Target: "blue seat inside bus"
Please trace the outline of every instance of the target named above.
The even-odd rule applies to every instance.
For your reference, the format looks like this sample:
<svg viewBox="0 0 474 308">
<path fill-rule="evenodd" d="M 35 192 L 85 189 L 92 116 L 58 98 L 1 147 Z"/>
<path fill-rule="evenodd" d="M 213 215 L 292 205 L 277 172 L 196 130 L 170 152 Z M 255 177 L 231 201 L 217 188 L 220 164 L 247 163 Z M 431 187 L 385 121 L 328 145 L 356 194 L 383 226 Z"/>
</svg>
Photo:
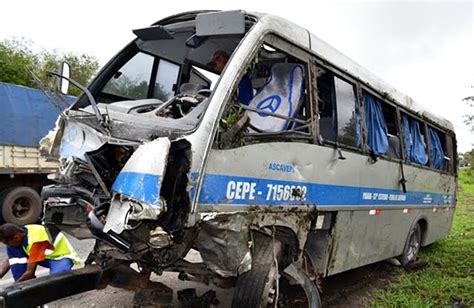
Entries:
<svg viewBox="0 0 474 308">
<path fill-rule="evenodd" d="M 302 65 L 294 63 L 276 63 L 271 68 L 270 74 L 267 81 L 249 103 L 249 106 L 261 110 L 286 117 L 294 118 L 301 106 L 304 87 L 304 69 Z M 278 132 L 289 129 L 294 123 L 286 119 L 274 117 L 267 113 L 249 112 L 250 125 L 257 131 L 266 132 Z"/>
</svg>

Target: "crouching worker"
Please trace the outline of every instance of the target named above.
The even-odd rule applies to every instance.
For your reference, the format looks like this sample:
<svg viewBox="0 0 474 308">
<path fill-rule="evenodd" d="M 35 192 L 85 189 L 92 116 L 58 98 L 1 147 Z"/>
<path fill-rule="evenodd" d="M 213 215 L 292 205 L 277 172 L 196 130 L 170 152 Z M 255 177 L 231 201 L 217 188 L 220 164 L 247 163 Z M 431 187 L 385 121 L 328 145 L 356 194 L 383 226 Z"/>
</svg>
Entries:
<svg viewBox="0 0 474 308">
<path fill-rule="evenodd" d="M 59 232 L 50 232 L 45 226 L 32 224 L 23 227 L 8 223 L 0 226 L 0 241 L 6 245 L 8 259 L 3 262 L 0 269 L 0 279 L 11 269 L 14 280 L 19 282 L 35 278 L 35 272 L 38 265 L 49 268 L 49 274 L 53 274 L 71 270 L 72 266 L 80 263 L 78 255 L 63 233 Z"/>
</svg>

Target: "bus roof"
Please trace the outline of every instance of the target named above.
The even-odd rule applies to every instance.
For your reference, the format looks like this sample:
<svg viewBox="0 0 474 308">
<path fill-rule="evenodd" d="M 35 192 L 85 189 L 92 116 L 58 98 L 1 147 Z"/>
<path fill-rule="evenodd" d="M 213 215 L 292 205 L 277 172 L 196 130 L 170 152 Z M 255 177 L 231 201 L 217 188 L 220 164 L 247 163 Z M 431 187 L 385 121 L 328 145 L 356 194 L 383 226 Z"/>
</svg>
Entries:
<svg viewBox="0 0 474 308">
<path fill-rule="evenodd" d="M 313 34 L 308 30 L 300 27 L 295 24 L 280 17 L 266 14 L 255 14 L 261 22 L 267 23 L 270 28 L 275 28 L 289 39 L 296 37 L 289 32 L 290 26 L 283 26 L 282 22 L 291 24 L 291 32 L 295 32 L 298 28 L 308 33 L 309 39 L 309 46 L 305 46 L 322 59 L 351 76 L 359 80 L 372 88 L 384 96 L 392 98 L 397 104 L 435 123 L 444 128 L 454 132 L 454 128 L 451 122 L 432 113 L 424 107 L 416 102 L 410 97 L 400 92 L 368 70 Z M 300 44 L 302 42 L 295 42 Z"/>
</svg>

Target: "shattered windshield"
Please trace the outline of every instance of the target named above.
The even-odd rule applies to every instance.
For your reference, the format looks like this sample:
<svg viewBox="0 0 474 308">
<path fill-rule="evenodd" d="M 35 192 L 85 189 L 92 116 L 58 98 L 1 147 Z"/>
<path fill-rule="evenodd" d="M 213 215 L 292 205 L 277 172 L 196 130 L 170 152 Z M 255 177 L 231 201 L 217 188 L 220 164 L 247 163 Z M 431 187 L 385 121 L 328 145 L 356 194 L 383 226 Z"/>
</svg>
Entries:
<svg viewBox="0 0 474 308">
<path fill-rule="evenodd" d="M 206 109 L 208 99 L 228 60 L 245 34 L 240 34 L 197 36 L 194 21 L 187 21 L 163 26 L 155 26 L 137 31 L 138 38 L 117 55 L 102 71 L 91 86 L 93 94 L 98 104 L 99 109 L 102 114 L 107 114 L 112 120 L 117 119 L 123 122 L 134 122 L 139 121 L 143 124 L 171 126 L 185 130 L 196 126 L 202 114 Z M 80 101 L 74 108 L 87 112 L 93 112 L 90 104 L 86 101 Z M 171 124 L 168 120 L 179 120 L 179 123 Z M 137 116 L 147 118 L 143 120 L 137 120 Z M 153 35 L 150 39 L 150 31 L 154 31 Z M 144 36 L 143 31 L 148 31 Z"/>
</svg>

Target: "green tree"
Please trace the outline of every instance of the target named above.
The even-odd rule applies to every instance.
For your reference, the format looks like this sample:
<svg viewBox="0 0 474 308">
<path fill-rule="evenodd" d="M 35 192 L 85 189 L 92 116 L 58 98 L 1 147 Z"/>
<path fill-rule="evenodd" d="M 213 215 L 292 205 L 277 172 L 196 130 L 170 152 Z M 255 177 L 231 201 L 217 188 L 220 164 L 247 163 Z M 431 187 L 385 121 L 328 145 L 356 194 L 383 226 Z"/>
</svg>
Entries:
<svg viewBox="0 0 474 308">
<path fill-rule="evenodd" d="M 32 78 L 31 74 L 28 70 L 35 71 L 39 65 L 40 61 L 38 55 L 31 51 L 31 42 L 25 40 L 12 39 L 14 40 L 7 40 L 0 42 L 0 81 L 10 83 L 32 87 L 36 86 Z"/>
<path fill-rule="evenodd" d="M 34 53 L 31 47 L 32 43 L 23 39 L 21 40 L 14 39 L 0 42 L 0 81 L 38 88 L 42 87 L 34 81 L 32 74 L 35 74 L 44 83 L 54 88 L 57 78 L 48 76 L 46 71 L 59 71 L 60 66 L 63 61 L 68 62 L 71 66 L 71 78 L 83 85 L 87 85 L 99 68 L 98 60 L 93 56 L 85 54 L 79 54 L 70 53 L 62 54 L 55 51 L 51 52 L 45 51 Z M 80 90 L 74 87 L 69 87 L 69 94 L 76 96 L 80 94 Z"/>
<path fill-rule="evenodd" d="M 467 152 L 463 154 L 464 160 L 469 163 L 471 169 L 474 169 L 474 149 L 471 149 L 473 150 Z"/>
<path fill-rule="evenodd" d="M 104 88 L 104 92 L 125 98 L 132 99 L 142 99 L 147 98 L 149 87 L 148 82 L 140 79 L 132 79 L 125 75 L 119 75 L 119 77 L 112 79 L 108 82 Z M 167 92 L 161 84 L 156 83 L 154 88 L 154 92 L 153 97 L 158 99 L 164 101 L 168 100 L 172 94 Z"/>
<path fill-rule="evenodd" d="M 474 112 L 471 114 L 466 114 L 465 117 L 465 123 L 470 127 L 472 132 L 474 133 Z M 470 96 L 463 99 L 463 101 L 467 103 L 471 108 L 474 108 L 474 96 Z"/>
</svg>

